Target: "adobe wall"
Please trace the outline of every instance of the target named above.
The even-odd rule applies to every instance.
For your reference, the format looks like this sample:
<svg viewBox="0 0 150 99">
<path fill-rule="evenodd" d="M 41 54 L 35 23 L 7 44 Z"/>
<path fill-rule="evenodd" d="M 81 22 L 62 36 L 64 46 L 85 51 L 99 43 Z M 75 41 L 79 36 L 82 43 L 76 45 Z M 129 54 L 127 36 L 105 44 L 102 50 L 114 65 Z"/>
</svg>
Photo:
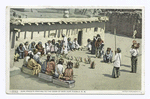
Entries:
<svg viewBox="0 0 150 99">
<path fill-rule="evenodd" d="M 117 34 L 121 34 L 131 37 L 133 36 L 133 32 L 135 28 L 137 31 L 136 37 L 141 38 L 142 36 L 142 20 L 140 20 L 138 21 L 136 16 L 131 16 L 129 17 L 125 15 L 110 15 L 109 18 L 109 20 L 106 24 L 106 32 L 109 32 L 114 33 L 114 29 L 116 26 L 116 32 Z"/>
</svg>

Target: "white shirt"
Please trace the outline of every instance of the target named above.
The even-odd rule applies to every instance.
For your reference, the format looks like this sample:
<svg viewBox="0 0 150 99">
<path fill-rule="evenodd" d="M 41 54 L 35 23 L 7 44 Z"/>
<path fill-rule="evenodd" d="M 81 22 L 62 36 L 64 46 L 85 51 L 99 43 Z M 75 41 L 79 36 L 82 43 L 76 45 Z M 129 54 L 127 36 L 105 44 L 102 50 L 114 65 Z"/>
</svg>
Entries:
<svg viewBox="0 0 150 99">
<path fill-rule="evenodd" d="M 115 58 L 114 62 L 115 60 L 114 65 L 116 67 L 120 67 L 121 61 L 121 53 L 117 53 L 115 56 Z"/>
<path fill-rule="evenodd" d="M 56 64 L 55 70 L 55 74 L 58 78 L 59 74 L 61 74 L 63 73 L 63 65 L 59 64 L 57 66 Z"/>
<path fill-rule="evenodd" d="M 28 62 L 28 59 L 31 57 L 27 56 L 24 58 L 24 60 L 23 65 L 26 66 L 27 66 Z"/>
<path fill-rule="evenodd" d="M 62 48 L 62 52 L 63 50 L 66 55 L 68 53 L 67 48 L 67 44 L 68 40 L 67 42 L 67 37 L 64 37 L 63 42 L 64 40 L 63 45 L 65 49 Z"/>
<path fill-rule="evenodd" d="M 130 51 L 132 57 L 133 56 L 137 56 L 139 52 L 138 49 L 133 49 L 132 47 Z"/>
</svg>

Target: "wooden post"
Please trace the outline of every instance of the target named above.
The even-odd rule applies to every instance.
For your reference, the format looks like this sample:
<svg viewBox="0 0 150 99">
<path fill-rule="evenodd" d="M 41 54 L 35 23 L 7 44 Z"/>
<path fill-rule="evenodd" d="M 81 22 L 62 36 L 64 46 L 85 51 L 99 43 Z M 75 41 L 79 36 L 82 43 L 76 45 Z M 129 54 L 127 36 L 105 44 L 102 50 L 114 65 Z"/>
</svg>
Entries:
<svg viewBox="0 0 150 99">
<path fill-rule="evenodd" d="M 115 50 L 116 52 L 116 28 L 114 28 L 114 32 L 115 40 Z M 115 54 L 116 54 L 117 53 L 115 53 Z"/>
</svg>

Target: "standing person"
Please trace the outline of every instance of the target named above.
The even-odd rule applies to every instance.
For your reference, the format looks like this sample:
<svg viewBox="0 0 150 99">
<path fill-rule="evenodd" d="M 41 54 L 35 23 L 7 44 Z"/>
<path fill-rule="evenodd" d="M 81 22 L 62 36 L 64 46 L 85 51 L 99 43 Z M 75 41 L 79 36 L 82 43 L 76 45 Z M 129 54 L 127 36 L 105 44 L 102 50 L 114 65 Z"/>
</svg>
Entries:
<svg viewBox="0 0 150 99">
<path fill-rule="evenodd" d="M 63 54 L 68 54 L 67 47 L 67 41 L 68 43 L 67 38 L 64 34 L 62 34 L 63 40 L 62 53 Z"/>
<path fill-rule="evenodd" d="M 132 45 L 130 52 L 131 54 L 131 73 L 136 73 L 137 71 L 137 57 L 139 52 L 138 47 L 139 49 L 139 44 L 135 43 Z"/>
<path fill-rule="evenodd" d="M 17 53 L 19 54 L 19 59 L 23 59 L 24 58 L 24 54 L 25 48 L 24 48 L 22 43 L 19 43 L 21 44 L 17 47 L 16 52 Z"/>
<path fill-rule="evenodd" d="M 63 59 L 59 59 L 59 61 L 57 65 L 55 67 L 55 77 L 57 78 L 61 75 L 63 74 L 63 66 L 64 60 Z"/>
<path fill-rule="evenodd" d="M 42 42 L 38 42 L 37 46 L 36 44 L 36 49 L 39 49 L 37 50 L 41 53 L 41 57 L 44 53 L 44 49 L 42 45 Z"/>
<path fill-rule="evenodd" d="M 46 55 L 49 51 L 50 52 L 51 45 L 51 41 L 49 39 L 47 43 L 45 43 L 45 47 Z"/>
<path fill-rule="evenodd" d="M 103 40 L 100 39 L 102 38 L 98 38 L 96 42 L 95 41 L 95 45 L 96 51 L 95 49 L 96 57 L 101 58 L 101 57 L 103 53 L 103 48 L 104 44 Z"/>
<path fill-rule="evenodd" d="M 120 76 L 120 72 L 121 58 L 121 49 L 119 48 L 117 48 L 117 52 L 115 56 L 114 65 L 113 71 L 112 74 L 113 79 L 114 78 L 118 78 Z"/>
<path fill-rule="evenodd" d="M 99 37 L 100 39 L 100 35 L 98 33 L 96 37 L 95 36 L 93 37 L 92 46 L 91 54 L 95 54 L 95 42 L 96 42 Z"/>
</svg>

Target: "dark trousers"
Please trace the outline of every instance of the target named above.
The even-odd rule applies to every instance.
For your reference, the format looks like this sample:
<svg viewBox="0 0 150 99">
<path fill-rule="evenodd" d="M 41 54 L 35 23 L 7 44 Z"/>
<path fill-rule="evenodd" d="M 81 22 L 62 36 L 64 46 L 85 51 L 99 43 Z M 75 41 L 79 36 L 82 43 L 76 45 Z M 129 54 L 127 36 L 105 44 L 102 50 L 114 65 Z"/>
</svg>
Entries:
<svg viewBox="0 0 150 99">
<path fill-rule="evenodd" d="M 137 57 L 133 56 L 131 58 L 131 72 L 136 73 L 137 69 Z"/>
<path fill-rule="evenodd" d="M 115 78 L 116 78 L 120 76 L 120 67 L 115 67 L 113 68 L 112 77 Z"/>
</svg>

